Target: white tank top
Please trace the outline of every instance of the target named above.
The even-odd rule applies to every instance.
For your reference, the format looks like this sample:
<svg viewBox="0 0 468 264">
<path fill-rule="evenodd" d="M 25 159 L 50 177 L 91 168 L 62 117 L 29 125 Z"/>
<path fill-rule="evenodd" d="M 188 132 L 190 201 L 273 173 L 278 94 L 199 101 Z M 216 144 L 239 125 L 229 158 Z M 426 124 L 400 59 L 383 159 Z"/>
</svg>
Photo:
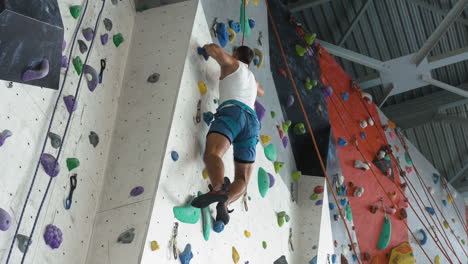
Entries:
<svg viewBox="0 0 468 264">
<path fill-rule="evenodd" d="M 241 102 L 254 109 L 255 102 L 257 93 L 257 86 L 255 78 L 252 72 L 249 70 L 247 65 L 239 61 L 239 66 L 237 70 L 229 75 L 219 82 L 219 93 L 220 97 L 219 102 L 222 103 L 228 100 L 236 100 Z"/>
</svg>

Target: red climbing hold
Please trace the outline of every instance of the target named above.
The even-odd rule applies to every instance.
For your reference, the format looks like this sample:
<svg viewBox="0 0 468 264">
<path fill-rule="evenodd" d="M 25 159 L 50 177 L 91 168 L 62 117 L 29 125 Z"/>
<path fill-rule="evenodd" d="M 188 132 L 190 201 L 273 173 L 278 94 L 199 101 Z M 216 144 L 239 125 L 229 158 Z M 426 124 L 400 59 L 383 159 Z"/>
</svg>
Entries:
<svg viewBox="0 0 468 264">
<path fill-rule="evenodd" d="M 333 246 L 338 247 L 338 243 L 335 239 L 334 244 L 335 245 Z"/>
<path fill-rule="evenodd" d="M 286 71 L 280 68 L 279 71 L 282 76 L 286 78 L 287 76 L 287 75 Z"/>
<path fill-rule="evenodd" d="M 275 126 L 277 127 L 278 132 L 281 139 L 284 137 L 284 133 L 281 129 L 279 125 Z"/>
<path fill-rule="evenodd" d="M 323 193 L 324 191 L 324 187 L 320 185 L 318 187 L 317 185 L 314 189 L 314 193 L 319 194 Z"/>
</svg>

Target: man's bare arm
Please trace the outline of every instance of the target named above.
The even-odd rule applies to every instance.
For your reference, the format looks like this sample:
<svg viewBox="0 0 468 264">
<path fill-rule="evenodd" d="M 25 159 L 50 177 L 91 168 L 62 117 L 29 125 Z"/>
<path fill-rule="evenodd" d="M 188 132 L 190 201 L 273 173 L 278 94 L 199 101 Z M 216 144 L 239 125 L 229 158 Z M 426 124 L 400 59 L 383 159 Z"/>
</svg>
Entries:
<svg viewBox="0 0 468 264">
<path fill-rule="evenodd" d="M 206 44 L 204 47 L 208 55 L 215 59 L 221 67 L 227 67 L 232 66 L 235 61 L 235 59 L 226 53 L 224 51 L 221 47 L 216 44 L 212 43 L 213 44 Z"/>
<path fill-rule="evenodd" d="M 264 89 L 261 84 L 257 81 L 256 80 L 257 86 L 257 97 L 262 97 L 264 94 Z"/>
</svg>

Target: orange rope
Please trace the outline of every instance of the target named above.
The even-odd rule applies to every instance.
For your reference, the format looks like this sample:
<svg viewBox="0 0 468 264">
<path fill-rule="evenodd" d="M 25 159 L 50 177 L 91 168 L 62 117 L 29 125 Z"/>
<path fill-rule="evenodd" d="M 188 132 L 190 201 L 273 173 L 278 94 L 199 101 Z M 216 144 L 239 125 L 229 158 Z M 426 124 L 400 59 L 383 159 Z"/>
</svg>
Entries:
<svg viewBox="0 0 468 264">
<path fill-rule="evenodd" d="M 299 103 L 301 109 L 303 113 L 305 118 L 305 122 L 310 132 L 310 135 L 315 149 L 322 169 L 324 173 L 329 189 L 330 189 L 339 212 L 340 216 L 343 221 L 346 231 L 346 232 L 351 244 L 351 247 L 354 253 L 359 264 L 362 264 L 360 257 L 357 253 L 353 240 L 344 216 L 341 209 L 339 205 L 338 199 L 333 191 L 333 187 L 330 181 L 326 168 L 316 141 L 314 133 L 304 106 L 299 92 L 296 85 L 293 77 L 288 63 L 286 57 L 276 25 L 269 8 L 268 0 L 265 0 L 266 5 L 269 18 L 271 24 L 275 34 L 281 53 L 284 62 L 287 70 L 288 75 Z"/>
</svg>

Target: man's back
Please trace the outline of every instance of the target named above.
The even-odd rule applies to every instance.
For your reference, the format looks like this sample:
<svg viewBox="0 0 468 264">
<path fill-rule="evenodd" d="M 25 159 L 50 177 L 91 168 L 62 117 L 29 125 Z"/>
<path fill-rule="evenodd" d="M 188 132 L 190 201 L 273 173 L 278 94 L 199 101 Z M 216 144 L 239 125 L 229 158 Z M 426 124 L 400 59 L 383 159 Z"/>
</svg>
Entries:
<svg viewBox="0 0 468 264">
<path fill-rule="evenodd" d="M 219 100 L 221 104 L 222 103 L 228 100 L 236 100 L 241 102 L 254 109 L 254 105 L 257 94 L 257 84 L 254 76 L 252 72 L 248 69 L 247 65 L 239 61 L 238 65 L 239 65 L 235 71 L 221 79 L 219 85 L 219 92 L 220 96 Z"/>
</svg>

